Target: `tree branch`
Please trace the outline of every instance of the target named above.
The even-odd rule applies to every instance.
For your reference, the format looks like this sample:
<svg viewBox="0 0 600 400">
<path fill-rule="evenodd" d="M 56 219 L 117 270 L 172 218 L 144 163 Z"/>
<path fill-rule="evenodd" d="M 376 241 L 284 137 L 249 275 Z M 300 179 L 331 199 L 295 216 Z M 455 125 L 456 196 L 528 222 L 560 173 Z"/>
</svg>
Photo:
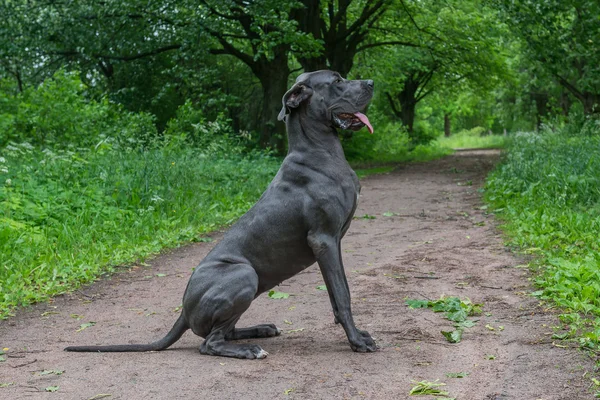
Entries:
<svg viewBox="0 0 600 400">
<path fill-rule="evenodd" d="M 376 47 L 392 45 L 399 45 L 403 46 L 420 48 L 423 46 L 409 42 L 401 41 L 386 41 L 384 42 L 373 43 L 367 44 L 362 46 L 357 49 L 357 53 L 367 49 Z"/>
</svg>

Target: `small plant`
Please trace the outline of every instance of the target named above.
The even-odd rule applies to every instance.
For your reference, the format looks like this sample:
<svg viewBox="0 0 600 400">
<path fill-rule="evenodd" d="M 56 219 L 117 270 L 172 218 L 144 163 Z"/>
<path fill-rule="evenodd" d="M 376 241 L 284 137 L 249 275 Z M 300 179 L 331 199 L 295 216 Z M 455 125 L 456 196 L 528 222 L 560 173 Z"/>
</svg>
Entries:
<svg viewBox="0 0 600 400">
<path fill-rule="evenodd" d="M 447 396 L 449 393 L 438 388 L 445 386 L 445 383 L 438 383 L 438 380 L 433 382 L 425 381 L 417 381 L 413 380 L 412 382 L 413 386 L 408 395 L 417 396 L 424 396 L 428 395 L 433 396 Z"/>
<path fill-rule="evenodd" d="M 444 312 L 447 319 L 454 322 L 455 331 L 441 331 L 442 335 L 451 343 L 457 343 L 461 341 L 464 329 L 474 326 L 475 321 L 469 320 L 468 317 L 480 314 L 482 305 L 473 303 L 468 299 L 462 300 L 457 297 L 443 297 L 438 301 L 420 300 L 406 300 L 406 304 L 412 309 L 421 308 L 430 308 L 435 312 Z"/>
</svg>

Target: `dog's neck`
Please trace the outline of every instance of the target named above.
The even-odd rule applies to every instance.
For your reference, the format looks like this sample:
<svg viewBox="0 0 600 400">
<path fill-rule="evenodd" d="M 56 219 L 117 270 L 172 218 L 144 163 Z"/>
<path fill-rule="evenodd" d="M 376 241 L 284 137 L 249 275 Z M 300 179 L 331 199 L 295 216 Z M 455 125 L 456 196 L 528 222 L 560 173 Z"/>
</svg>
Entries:
<svg viewBox="0 0 600 400">
<path fill-rule="evenodd" d="M 344 153 L 336 130 L 333 125 L 309 120 L 300 117 L 299 113 L 292 113 L 286 117 L 286 125 L 288 137 L 288 154 L 297 151 L 301 152 L 306 151 L 322 150 L 331 155 L 340 157 L 345 159 Z"/>
</svg>

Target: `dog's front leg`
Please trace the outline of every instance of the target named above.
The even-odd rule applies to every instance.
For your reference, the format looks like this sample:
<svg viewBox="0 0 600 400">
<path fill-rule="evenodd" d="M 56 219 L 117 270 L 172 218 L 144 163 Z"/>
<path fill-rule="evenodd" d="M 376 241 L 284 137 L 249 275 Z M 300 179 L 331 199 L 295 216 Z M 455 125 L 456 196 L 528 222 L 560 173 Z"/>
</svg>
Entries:
<svg viewBox="0 0 600 400">
<path fill-rule="evenodd" d="M 377 350 L 377 346 L 368 332 L 356 329 L 351 310 L 351 303 L 350 294 L 342 262 L 339 241 L 331 237 L 309 237 L 309 243 L 314 253 L 325 281 L 336 319 L 343 327 L 346 333 L 352 349 L 358 352 L 372 352 Z"/>
</svg>

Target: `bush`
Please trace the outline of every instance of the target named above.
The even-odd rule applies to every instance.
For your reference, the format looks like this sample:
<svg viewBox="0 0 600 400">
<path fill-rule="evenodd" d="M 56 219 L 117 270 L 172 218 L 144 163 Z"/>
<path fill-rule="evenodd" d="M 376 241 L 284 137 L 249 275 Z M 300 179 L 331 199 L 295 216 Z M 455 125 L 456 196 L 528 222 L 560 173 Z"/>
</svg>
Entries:
<svg viewBox="0 0 600 400">
<path fill-rule="evenodd" d="M 87 88 L 75 73 L 69 73 L 59 70 L 52 78 L 45 81 L 37 88 L 29 88 L 23 94 L 11 95 L 4 91 L 0 91 L 0 147 L 4 147 L 10 142 L 26 142 L 36 147 L 59 148 L 88 148 L 101 143 L 110 143 L 123 146 L 129 146 L 152 142 L 158 137 L 153 119 L 149 114 L 125 112 L 122 108 L 104 99 L 100 101 L 87 100 L 84 95 Z"/>
<path fill-rule="evenodd" d="M 353 161 L 372 161 L 385 162 L 400 161 L 408 159 L 409 147 L 410 140 L 406 131 L 400 124 L 392 123 L 381 124 L 376 126 L 373 136 L 365 129 L 354 133 L 349 137 L 342 138 L 342 142 L 347 159 Z"/>
<path fill-rule="evenodd" d="M 189 101 L 178 108 L 176 113 L 176 117 L 168 122 L 164 134 L 166 143 L 175 146 L 185 145 L 195 147 L 208 154 L 219 154 L 225 156 L 232 154 L 242 154 L 251 148 L 250 136 L 247 133 L 235 134 L 231 125 L 231 121 L 220 114 L 215 121 L 207 121 L 200 110 L 195 109 Z"/>
</svg>

